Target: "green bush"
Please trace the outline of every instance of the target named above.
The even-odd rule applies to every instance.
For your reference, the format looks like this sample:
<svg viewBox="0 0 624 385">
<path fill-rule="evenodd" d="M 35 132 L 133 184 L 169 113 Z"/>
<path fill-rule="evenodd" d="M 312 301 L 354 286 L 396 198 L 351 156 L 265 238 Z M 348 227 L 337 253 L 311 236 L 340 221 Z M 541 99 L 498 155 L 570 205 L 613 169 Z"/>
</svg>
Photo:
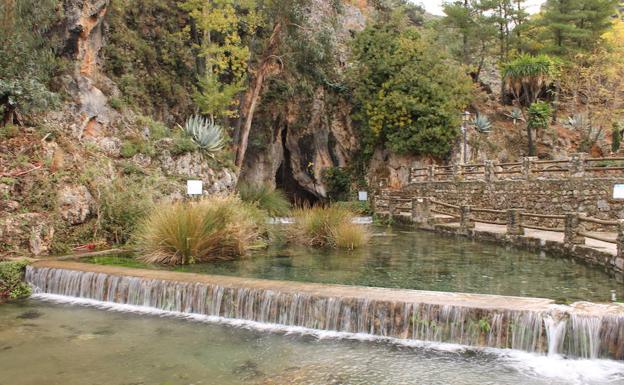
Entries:
<svg viewBox="0 0 624 385">
<path fill-rule="evenodd" d="M 237 197 L 233 196 L 220 197 L 215 195 L 197 202 L 178 202 L 165 204 L 153 210 L 137 229 L 137 244 L 141 252 L 139 260 L 143 262 L 170 265 L 176 265 L 219 260 L 230 260 L 244 255 L 251 249 L 264 245 L 262 238 L 266 224 L 266 214 L 251 204 L 243 202 Z"/>
<path fill-rule="evenodd" d="M 148 141 L 138 137 L 129 137 L 123 142 L 121 146 L 120 153 L 121 157 L 126 158 L 131 158 L 136 155 L 140 153 L 148 156 L 152 156 L 155 154 L 155 150 L 152 144 Z"/>
<path fill-rule="evenodd" d="M 370 235 L 367 227 L 353 223 L 354 215 L 350 210 L 340 207 L 335 206 L 323 207 L 316 207 L 298 209 L 294 211 L 293 215 L 295 223 L 286 228 L 288 239 L 292 242 L 313 247 L 323 247 L 353 249 L 364 246 L 368 242 Z"/>
<path fill-rule="evenodd" d="M 239 195 L 242 201 L 254 204 L 259 208 L 267 212 L 270 217 L 280 217 L 288 215 L 291 207 L 289 202 L 284 193 L 280 190 L 272 189 L 265 185 L 261 186 L 255 186 L 245 183 L 241 183 L 238 187 Z"/>
<path fill-rule="evenodd" d="M 146 116 L 138 116 L 136 119 L 136 124 L 142 127 L 147 127 L 149 131 L 149 135 L 150 139 L 156 141 L 164 138 L 170 136 L 170 131 L 168 127 L 163 123 L 155 120 L 150 117 Z"/>
<path fill-rule="evenodd" d="M 138 223 L 149 213 L 154 201 L 152 193 L 148 189 L 126 177 L 117 179 L 99 190 L 100 195 L 99 204 L 99 228 L 108 241 L 118 244 L 123 244 L 127 242 L 134 231 Z"/>
<path fill-rule="evenodd" d="M 5 261 L 0 263 L 0 301 L 4 299 L 17 299 L 27 297 L 31 294 L 31 287 L 23 281 L 26 266 L 29 264 L 25 261 Z"/>
<path fill-rule="evenodd" d="M 369 202 L 367 201 L 342 201 L 333 203 L 334 206 L 346 209 L 352 212 L 357 215 L 364 216 L 369 216 L 373 214 L 373 212 Z"/>
<path fill-rule="evenodd" d="M 173 141 L 172 145 L 170 149 L 170 153 L 174 156 L 178 156 L 187 153 L 195 151 L 199 149 L 198 145 L 187 135 L 183 133 L 173 136 Z"/>
<path fill-rule="evenodd" d="M 327 194 L 329 199 L 333 201 L 341 201 L 348 200 L 351 190 L 351 176 L 347 169 L 336 167 L 330 167 L 325 169 L 322 178 L 327 188 Z"/>
<path fill-rule="evenodd" d="M 10 124 L 7 125 L 3 127 L 0 127 L 0 139 L 11 139 L 18 136 L 19 134 L 19 129 L 16 125 Z"/>
</svg>

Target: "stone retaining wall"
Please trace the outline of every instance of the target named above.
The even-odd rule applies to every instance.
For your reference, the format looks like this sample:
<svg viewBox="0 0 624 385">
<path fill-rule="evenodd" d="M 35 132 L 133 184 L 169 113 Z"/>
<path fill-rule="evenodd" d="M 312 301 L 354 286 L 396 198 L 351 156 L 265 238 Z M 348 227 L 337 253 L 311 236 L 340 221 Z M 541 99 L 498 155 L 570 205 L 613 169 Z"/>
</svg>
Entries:
<svg viewBox="0 0 624 385">
<path fill-rule="evenodd" d="M 578 179 L 574 178 L 552 179 L 481 181 L 437 181 L 412 183 L 403 189 L 403 194 L 407 197 L 425 197 L 457 205 L 468 205 L 474 207 L 502 210 L 514 208 L 521 208 L 528 212 L 546 214 L 563 214 L 567 212 L 577 212 L 584 213 L 588 216 L 603 219 L 624 219 L 624 200 L 612 199 L 613 185 L 617 183 L 624 183 L 624 178 L 613 178 L 590 178 Z"/>
</svg>

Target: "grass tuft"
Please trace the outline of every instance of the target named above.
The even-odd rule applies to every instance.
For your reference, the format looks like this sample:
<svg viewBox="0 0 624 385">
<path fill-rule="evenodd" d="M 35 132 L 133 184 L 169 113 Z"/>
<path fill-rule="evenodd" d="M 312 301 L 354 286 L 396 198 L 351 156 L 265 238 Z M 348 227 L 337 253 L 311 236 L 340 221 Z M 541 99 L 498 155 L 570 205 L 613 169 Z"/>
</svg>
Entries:
<svg viewBox="0 0 624 385">
<path fill-rule="evenodd" d="M 270 217 L 280 217 L 287 216 L 290 212 L 291 206 L 284 193 L 280 190 L 272 189 L 267 185 L 257 186 L 243 183 L 238 186 L 239 195 L 242 201 L 254 204 L 259 208 L 266 211 Z"/>
<path fill-rule="evenodd" d="M 162 205 L 154 210 L 140 226 L 137 235 L 137 243 L 141 254 L 138 258 L 141 262 L 170 265 L 176 265 L 221 260 L 230 260 L 247 254 L 248 251 L 261 245 L 265 227 L 266 217 L 263 212 L 251 204 L 243 202 L 236 196 L 213 196 L 197 202 L 178 202 Z"/>
<path fill-rule="evenodd" d="M 290 241 L 314 247 L 329 247 L 334 248 L 355 249 L 363 246 L 367 244 L 370 238 L 369 229 L 365 226 L 353 223 L 354 216 L 353 212 L 342 207 L 331 206 L 327 207 L 319 207 L 303 208 L 295 210 L 293 214 L 295 220 L 294 224 L 287 227 L 287 236 Z"/>
</svg>

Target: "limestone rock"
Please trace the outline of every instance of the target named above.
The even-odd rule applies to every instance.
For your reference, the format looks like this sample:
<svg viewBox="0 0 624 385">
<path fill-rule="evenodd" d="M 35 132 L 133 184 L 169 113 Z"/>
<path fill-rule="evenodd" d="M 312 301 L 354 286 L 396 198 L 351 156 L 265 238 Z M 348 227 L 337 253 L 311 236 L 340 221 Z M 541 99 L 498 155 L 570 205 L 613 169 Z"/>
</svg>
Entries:
<svg viewBox="0 0 624 385">
<path fill-rule="evenodd" d="M 38 213 L 24 213 L 18 214 L 8 215 L 0 219 L 0 248 L 16 252 L 27 250 L 34 256 L 43 255 L 48 254 L 54 235 L 54 228 L 49 222 L 46 215 Z"/>
<path fill-rule="evenodd" d="M 238 180 L 236 173 L 231 170 L 224 168 L 217 170 L 210 167 L 204 154 L 199 151 L 187 153 L 177 156 L 172 156 L 169 152 L 164 150 L 157 159 L 164 174 L 168 176 L 176 176 L 201 179 L 204 184 L 204 191 L 209 194 L 230 192 L 234 189 Z"/>
<path fill-rule="evenodd" d="M 68 185 L 61 188 L 58 194 L 58 205 L 61 217 L 71 225 L 77 225 L 85 222 L 92 212 L 94 204 L 94 200 L 88 189 L 82 185 Z"/>
</svg>

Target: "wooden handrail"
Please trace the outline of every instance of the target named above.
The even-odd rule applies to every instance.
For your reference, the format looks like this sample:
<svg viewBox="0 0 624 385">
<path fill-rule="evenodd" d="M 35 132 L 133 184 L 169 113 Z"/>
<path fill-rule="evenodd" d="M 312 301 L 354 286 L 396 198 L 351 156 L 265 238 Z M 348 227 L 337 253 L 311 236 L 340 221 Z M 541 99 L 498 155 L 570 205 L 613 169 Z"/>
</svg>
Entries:
<svg viewBox="0 0 624 385">
<path fill-rule="evenodd" d="M 431 203 L 454 209 L 459 209 L 460 207 L 456 205 L 453 205 L 448 203 L 442 202 L 435 200 L 431 199 L 433 200 L 430 200 Z"/>
<path fill-rule="evenodd" d="M 617 243 L 617 240 L 616 240 L 598 235 L 586 232 L 579 231 L 578 234 L 584 237 L 594 239 L 605 242 L 612 243 Z"/>
<path fill-rule="evenodd" d="M 507 212 L 503 210 L 488 209 L 484 208 L 471 208 L 471 211 L 474 212 L 479 212 L 497 214 L 504 214 Z"/>
<path fill-rule="evenodd" d="M 580 221 L 587 222 L 604 225 L 611 226 L 617 226 L 619 222 L 614 220 L 602 220 L 597 218 L 580 216 L 579 219 Z"/>
<path fill-rule="evenodd" d="M 520 215 L 526 217 L 544 218 L 547 219 L 565 219 L 565 215 L 542 214 L 521 212 Z"/>
<path fill-rule="evenodd" d="M 459 218 L 459 215 L 458 215 L 451 213 L 439 210 L 434 209 L 430 209 L 431 212 L 434 213 L 440 214 L 455 218 Z"/>
<path fill-rule="evenodd" d="M 560 227 L 554 228 L 545 227 L 532 225 L 523 224 L 519 225 L 524 228 L 526 228 L 544 231 L 559 232 L 563 232 L 566 230 L 565 229 Z"/>
</svg>

